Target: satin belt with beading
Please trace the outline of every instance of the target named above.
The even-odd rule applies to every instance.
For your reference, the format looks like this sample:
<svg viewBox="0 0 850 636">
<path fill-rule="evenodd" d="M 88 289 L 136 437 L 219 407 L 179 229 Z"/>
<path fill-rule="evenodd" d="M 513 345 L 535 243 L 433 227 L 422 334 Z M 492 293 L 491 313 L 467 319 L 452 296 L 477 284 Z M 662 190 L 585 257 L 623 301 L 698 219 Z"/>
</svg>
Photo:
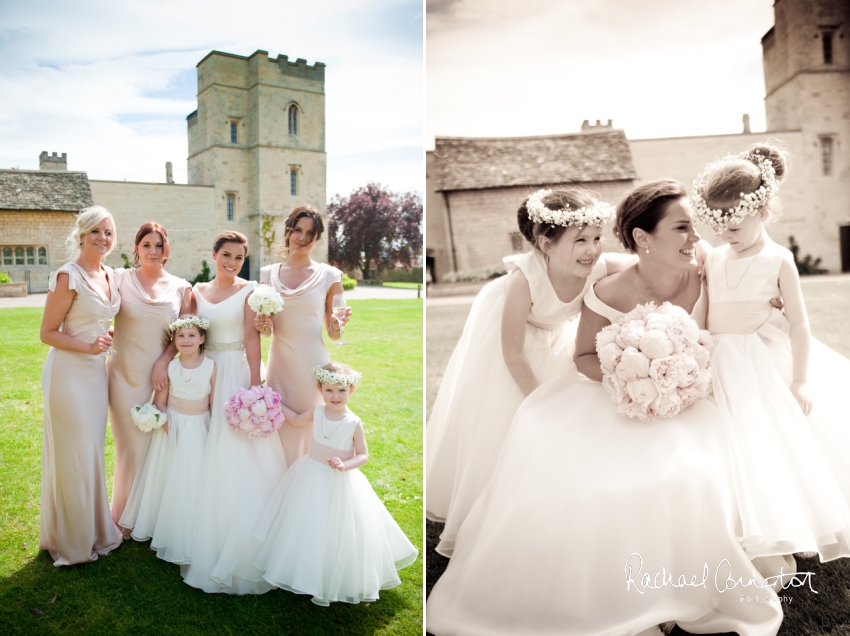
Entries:
<svg viewBox="0 0 850 636">
<path fill-rule="evenodd" d="M 348 450 L 343 450 L 322 444 L 313 439 L 309 456 L 315 460 L 323 464 L 327 464 L 327 460 L 334 457 L 338 457 L 342 462 L 352 458 L 355 454 L 353 448 Z"/>
<path fill-rule="evenodd" d="M 770 303 L 730 301 L 726 302 L 710 303 L 708 313 L 708 329 L 711 334 L 746 334 L 756 332 L 771 340 L 787 340 L 790 330 L 788 323 L 781 311 L 773 307 Z"/>
<path fill-rule="evenodd" d="M 192 415 L 201 415 L 210 410 L 210 406 L 209 397 L 201 399 L 195 400 L 180 398 L 169 394 L 167 402 L 167 408 L 183 415 L 191 416 Z"/>
</svg>

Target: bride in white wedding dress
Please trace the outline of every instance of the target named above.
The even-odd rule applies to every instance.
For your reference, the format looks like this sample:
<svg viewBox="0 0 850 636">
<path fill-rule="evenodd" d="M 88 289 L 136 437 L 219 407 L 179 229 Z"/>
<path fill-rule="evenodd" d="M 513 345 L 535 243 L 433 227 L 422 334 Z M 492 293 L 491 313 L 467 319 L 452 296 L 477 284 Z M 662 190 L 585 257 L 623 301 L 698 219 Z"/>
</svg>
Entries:
<svg viewBox="0 0 850 636">
<path fill-rule="evenodd" d="M 459 531 L 451 562 L 428 599 L 427 630 L 435 635 L 572 634 L 578 636 L 657 634 L 660 623 L 673 621 L 691 633 L 736 632 L 741 636 L 774 636 L 783 618 L 775 592 L 764 581 L 735 539 L 736 506 L 730 482 L 724 429 L 717 407 L 707 399 L 671 418 L 643 424 L 618 413 L 602 386 L 594 335 L 640 303 L 670 301 L 697 316 L 704 316 L 704 299 L 693 251 L 698 239 L 684 188 L 673 180 L 645 184 L 628 195 L 618 209 L 617 234 L 626 249 L 639 255 L 639 263 L 597 283 L 587 294 L 576 341 L 576 367 L 536 389 L 517 411 L 491 480 Z"/>
</svg>

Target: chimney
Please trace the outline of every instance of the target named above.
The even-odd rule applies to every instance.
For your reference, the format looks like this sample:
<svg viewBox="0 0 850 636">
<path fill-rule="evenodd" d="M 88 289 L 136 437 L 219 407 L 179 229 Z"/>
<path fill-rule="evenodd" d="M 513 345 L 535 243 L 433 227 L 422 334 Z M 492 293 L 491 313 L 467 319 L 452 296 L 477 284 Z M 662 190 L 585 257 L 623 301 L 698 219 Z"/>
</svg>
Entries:
<svg viewBox="0 0 850 636">
<path fill-rule="evenodd" d="M 595 124 L 591 124 L 589 120 L 583 120 L 581 127 L 581 132 L 585 133 L 590 132 L 600 132 L 608 130 L 613 130 L 613 119 L 608 119 L 606 124 L 602 124 L 601 120 L 597 119 Z"/>
<path fill-rule="evenodd" d="M 743 134 L 747 134 L 751 133 L 750 126 L 750 117 L 748 114 L 744 114 L 743 117 Z"/>
<path fill-rule="evenodd" d="M 166 184 L 174 184 L 172 168 L 172 162 L 166 162 Z"/>
<path fill-rule="evenodd" d="M 42 151 L 39 157 L 39 169 L 42 171 L 67 171 L 67 153 L 62 153 L 61 157 L 57 156 L 57 152 L 53 152 L 50 156 L 47 151 Z"/>
<path fill-rule="evenodd" d="M 588 120 L 584 120 L 582 123 L 581 128 L 581 132 L 585 132 L 591 128 L 591 126 Z"/>
</svg>

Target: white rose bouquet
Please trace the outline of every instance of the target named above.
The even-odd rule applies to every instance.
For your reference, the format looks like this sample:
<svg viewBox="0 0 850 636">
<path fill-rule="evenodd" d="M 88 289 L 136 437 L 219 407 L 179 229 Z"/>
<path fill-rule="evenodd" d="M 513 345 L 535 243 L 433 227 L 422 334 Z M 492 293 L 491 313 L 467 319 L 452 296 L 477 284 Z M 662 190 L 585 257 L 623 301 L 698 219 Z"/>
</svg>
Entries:
<svg viewBox="0 0 850 636">
<path fill-rule="evenodd" d="M 146 403 L 142 405 L 137 404 L 131 407 L 131 417 L 134 423 L 141 431 L 146 433 L 163 426 L 167 420 L 167 416 L 150 403 Z"/>
<path fill-rule="evenodd" d="M 281 295 L 269 285 L 261 284 L 252 292 L 248 300 L 249 307 L 258 314 L 272 316 L 283 308 L 284 301 Z"/>
<path fill-rule="evenodd" d="M 711 391 L 710 355 L 711 337 L 708 331 L 701 330 L 684 309 L 665 301 L 659 308 L 653 303 L 639 305 L 616 323 L 604 328 L 595 339 L 603 375 L 602 384 L 611 396 L 619 412 L 644 422 L 673 416 L 694 403 L 705 398 Z"/>
</svg>

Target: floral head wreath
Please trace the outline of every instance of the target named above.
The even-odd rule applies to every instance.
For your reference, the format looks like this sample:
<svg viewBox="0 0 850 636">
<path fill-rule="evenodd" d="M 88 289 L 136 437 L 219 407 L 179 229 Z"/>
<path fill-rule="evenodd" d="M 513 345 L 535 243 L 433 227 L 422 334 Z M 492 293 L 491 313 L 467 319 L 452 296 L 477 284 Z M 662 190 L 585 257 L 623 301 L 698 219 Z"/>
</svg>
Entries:
<svg viewBox="0 0 850 636">
<path fill-rule="evenodd" d="M 182 328 L 186 327 L 195 326 L 204 331 L 208 330 L 210 326 L 210 320 L 196 316 L 192 316 L 187 318 L 180 318 L 175 320 L 168 325 L 169 332 L 175 332 Z"/>
<path fill-rule="evenodd" d="M 773 163 L 756 149 L 752 154 L 745 152 L 734 155 L 727 155 L 713 166 L 743 159 L 752 162 L 759 170 L 761 178 L 759 187 L 751 193 L 740 192 L 740 200 L 735 207 L 724 210 L 710 208 L 704 197 L 708 184 L 708 168 L 694 181 L 694 187 L 691 202 L 699 221 L 710 226 L 717 233 L 723 232 L 728 225 L 738 225 L 748 216 L 754 215 L 767 204 L 778 189 L 778 184 Z"/>
<path fill-rule="evenodd" d="M 568 206 L 559 210 L 551 210 L 543 204 L 543 199 L 550 194 L 553 190 L 543 189 L 537 191 L 529 197 L 526 206 L 531 220 L 535 223 L 557 225 L 568 227 L 572 226 L 593 225 L 600 228 L 604 222 L 612 221 L 615 217 L 615 208 L 604 202 L 594 200 L 593 205 L 577 209 L 573 209 Z"/>
<path fill-rule="evenodd" d="M 349 374 L 329 371 L 319 366 L 315 366 L 312 370 L 314 375 L 319 382 L 323 384 L 337 384 L 343 387 L 352 386 L 358 384 L 361 378 L 361 373 L 351 370 Z"/>
</svg>

